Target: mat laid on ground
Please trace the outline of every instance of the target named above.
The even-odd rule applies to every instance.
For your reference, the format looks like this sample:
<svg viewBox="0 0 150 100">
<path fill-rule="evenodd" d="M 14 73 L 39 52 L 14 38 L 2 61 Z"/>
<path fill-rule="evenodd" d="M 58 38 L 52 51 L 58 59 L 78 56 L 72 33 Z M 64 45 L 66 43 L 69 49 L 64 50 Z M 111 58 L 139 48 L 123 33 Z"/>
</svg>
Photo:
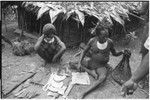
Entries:
<svg viewBox="0 0 150 100">
<path fill-rule="evenodd" d="M 10 93 L 20 85 L 30 78 L 34 76 L 36 73 L 30 72 L 26 72 L 28 73 L 24 73 L 13 76 L 11 80 L 8 80 L 10 81 L 5 84 L 2 84 L 2 90 L 4 94 L 4 96 L 6 96 Z"/>
</svg>

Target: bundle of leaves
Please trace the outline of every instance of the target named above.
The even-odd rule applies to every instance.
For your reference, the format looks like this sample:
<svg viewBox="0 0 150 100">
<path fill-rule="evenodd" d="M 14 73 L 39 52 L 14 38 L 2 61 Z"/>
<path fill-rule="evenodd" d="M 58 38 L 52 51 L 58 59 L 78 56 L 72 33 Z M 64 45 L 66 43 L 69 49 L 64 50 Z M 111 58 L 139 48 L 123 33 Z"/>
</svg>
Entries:
<svg viewBox="0 0 150 100">
<path fill-rule="evenodd" d="M 18 41 L 17 40 L 13 42 L 13 47 L 12 51 L 14 55 L 18 56 L 22 56 L 29 55 L 34 52 L 34 45 L 27 41 L 28 40 Z"/>
</svg>

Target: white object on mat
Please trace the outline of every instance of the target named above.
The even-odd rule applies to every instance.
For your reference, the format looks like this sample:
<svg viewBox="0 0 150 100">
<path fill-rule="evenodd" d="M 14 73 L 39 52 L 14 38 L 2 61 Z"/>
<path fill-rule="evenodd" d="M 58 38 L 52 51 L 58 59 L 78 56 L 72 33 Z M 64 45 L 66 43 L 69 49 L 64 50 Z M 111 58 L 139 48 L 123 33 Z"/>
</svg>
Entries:
<svg viewBox="0 0 150 100">
<path fill-rule="evenodd" d="M 83 72 L 81 73 L 77 72 L 73 72 L 72 75 L 72 80 L 71 84 L 79 84 L 86 85 L 90 85 L 90 80 L 87 72 Z"/>
<path fill-rule="evenodd" d="M 90 80 L 87 72 L 81 72 L 83 73 L 76 72 L 72 72 L 72 80 L 68 87 L 63 96 L 64 99 L 66 99 L 72 89 L 75 84 L 89 85 L 90 85 Z"/>
<path fill-rule="evenodd" d="M 53 79 L 58 82 L 61 81 L 62 81 L 67 77 L 65 75 L 59 76 L 56 74 L 55 73 Z"/>
<path fill-rule="evenodd" d="M 58 93 L 62 95 L 63 95 L 67 87 L 63 86 L 64 84 L 65 83 L 61 82 L 67 77 L 61 76 L 59 77 L 56 73 L 52 73 L 50 76 L 50 77 L 47 84 L 43 87 L 44 92 L 45 91 L 49 90 L 53 92 Z M 53 80 L 57 78 L 59 78 L 59 82 L 55 81 L 56 80 Z M 50 93 L 47 94 L 50 95 Z M 61 81 L 60 82 L 60 80 L 61 80 Z M 63 79 L 63 80 L 62 80 L 62 79 Z"/>
</svg>

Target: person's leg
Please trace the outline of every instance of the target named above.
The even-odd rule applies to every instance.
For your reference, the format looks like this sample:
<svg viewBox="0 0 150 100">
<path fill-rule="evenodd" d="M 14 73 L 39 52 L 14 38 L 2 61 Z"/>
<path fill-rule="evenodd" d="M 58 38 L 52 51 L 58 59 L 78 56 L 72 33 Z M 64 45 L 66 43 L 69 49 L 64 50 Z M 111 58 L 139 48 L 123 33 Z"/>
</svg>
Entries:
<svg viewBox="0 0 150 100">
<path fill-rule="evenodd" d="M 146 40 L 146 37 L 142 40 L 140 53 L 142 54 L 142 61 L 143 59 L 148 52 L 149 50 L 145 48 L 144 44 Z M 145 86 L 146 77 L 145 77 L 139 82 L 139 86 L 142 88 L 146 87 Z"/>
<path fill-rule="evenodd" d="M 140 52 L 142 55 L 142 60 L 147 53 L 148 53 L 148 48 L 147 50 L 144 46 L 144 43 L 143 45 L 142 43 Z"/>
<path fill-rule="evenodd" d="M 95 64 L 93 64 L 90 58 L 87 58 L 85 59 L 81 62 L 82 66 L 82 70 L 85 71 L 95 79 L 97 80 L 98 79 L 98 75 L 95 70 Z"/>
<path fill-rule="evenodd" d="M 65 50 L 58 56 L 57 61 L 58 62 L 62 61 L 61 60 L 61 58 L 65 52 Z"/>
<path fill-rule="evenodd" d="M 142 88 L 144 88 L 146 83 L 147 77 L 147 75 L 145 75 L 145 78 L 144 76 L 140 82 L 139 81 L 139 86 Z M 147 61 L 145 60 L 149 60 L 149 58 L 148 55 L 146 59 L 143 58 L 149 53 L 147 49 L 144 48 L 143 52 L 142 53 L 142 60 Z M 144 61 L 140 62 L 143 63 L 143 62 Z M 145 52 L 144 53 L 144 51 L 145 51 Z M 142 63 L 142 65 L 143 65 L 143 64 Z"/>
<path fill-rule="evenodd" d="M 44 60 L 44 64 L 43 67 L 45 67 L 46 66 L 48 62 L 51 62 L 47 60 L 49 60 L 48 56 L 47 51 L 41 50 L 43 49 L 38 49 L 37 52 L 40 57 Z"/>
<path fill-rule="evenodd" d="M 107 69 L 104 67 L 100 67 L 102 68 L 98 68 L 96 71 L 98 75 L 99 75 L 98 80 L 95 81 L 94 84 L 93 84 L 84 92 L 80 95 L 80 98 L 83 98 L 96 89 L 105 82 L 107 74 Z"/>
<path fill-rule="evenodd" d="M 78 61 L 76 62 L 69 62 L 70 68 L 73 69 L 81 71 L 85 71 L 95 79 L 98 79 L 98 75 L 97 75 L 93 66 L 95 65 L 91 63 L 90 58 L 85 58 L 87 59 L 83 59 L 81 63 L 82 67 L 80 70 L 78 67 Z"/>
</svg>

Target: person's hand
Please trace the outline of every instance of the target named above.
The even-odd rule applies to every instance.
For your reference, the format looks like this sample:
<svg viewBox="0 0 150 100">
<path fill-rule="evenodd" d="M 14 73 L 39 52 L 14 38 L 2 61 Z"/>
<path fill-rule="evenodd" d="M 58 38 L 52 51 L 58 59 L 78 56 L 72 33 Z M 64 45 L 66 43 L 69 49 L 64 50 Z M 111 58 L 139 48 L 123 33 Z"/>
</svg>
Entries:
<svg viewBox="0 0 150 100">
<path fill-rule="evenodd" d="M 45 36 L 43 33 L 41 37 L 43 40 Z"/>
<path fill-rule="evenodd" d="M 81 62 L 79 60 L 77 69 L 80 70 L 81 66 Z"/>
<path fill-rule="evenodd" d="M 124 54 L 124 50 L 121 50 L 122 56 Z"/>
<path fill-rule="evenodd" d="M 131 79 L 130 79 L 122 85 L 121 92 L 121 94 L 124 98 L 127 94 L 128 95 L 134 94 L 133 93 L 137 88 L 137 83 L 135 82 Z"/>
<path fill-rule="evenodd" d="M 122 49 L 123 54 L 125 54 L 131 56 L 131 52 L 130 49 L 126 48 L 123 50 Z"/>
<path fill-rule="evenodd" d="M 78 67 L 78 69 L 81 73 L 83 71 L 81 62 L 79 60 Z"/>
<path fill-rule="evenodd" d="M 122 50 L 120 51 L 121 55 L 124 55 L 124 50 Z"/>
<path fill-rule="evenodd" d="M 56 62 L 57 61 L 57 57 L 55 55 L 52 60 L 52 62 Z"/>
<path fill-rule="evenodd" d="M 44 34 L 41 35 L 43 36 L 40 36 L 38 40 L 42 41 L 44 38 Z"/>
</svg>

